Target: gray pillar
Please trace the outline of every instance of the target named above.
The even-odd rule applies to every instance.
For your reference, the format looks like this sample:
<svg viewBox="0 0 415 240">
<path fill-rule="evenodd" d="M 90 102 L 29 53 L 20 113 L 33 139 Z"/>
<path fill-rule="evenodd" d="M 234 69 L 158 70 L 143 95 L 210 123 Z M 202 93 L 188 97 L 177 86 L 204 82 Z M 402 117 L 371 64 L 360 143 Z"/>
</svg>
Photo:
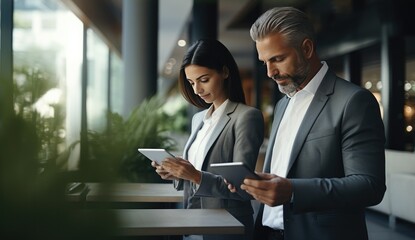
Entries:
<svg viewBox="0 0 415 240">
<path fill-rule="evenodd" d="M 263 65 L 258 59 L 256 49 L 254 52 L 254 59 L 253 78 L 255 89 L 254 87 L 255 95 L 255 101 L 254 106 L 259 109 L 261 109 L 262 103 L 262 97 L 261 92 L 263 84 L 263 81 L 267 80 L 268 78 L 266 75 L 266 71 Z"/>
<path fill-rule="evenodd" d="M 386 142 L 386 149 L 405 150 L 405 126 L 403 113 L 404 99 L 404 90 L 405 68 L 405 42 L 402 36 L 398 35 L 392 36 L 389 24 L 385 24 L 382 28 L 381 45 L 381 70 L 382 92 L 382 104 L 384 112 L 383 118 L 385 126 Z"/>
<path fill-rule="evenodd" d="M 345 55 L 344 61 L 344 65 L 345 79 L 359 86 L 361 86 L 362 76 L 362 63 L 360 53 L 359 51 L 355 51 L 349 53 Z"/>
<path fill-rule="evenodd" d="M 217 0 L 194 0 L 193 2 L 192 15 L 192 19 L 190 31 L 190 42 L 193 43 L 199 39 L 206 38 L 217 39 L 218 19 L 218 4 Z"/>
<path fill-rule="evenodd" d="M 0 61 L 0 100 L 1 104 L 0 111 L 0 124 L 2 124 L 14 114 L 13 105 L 13 53 L 12 42 L 13 20 L 13 8 L 14 10 L 13 1 L 1 1 L 1 15 L 0 13 L 1 18 L 0 49 L 1 56 Z"/>
<path fill-rule="evenodd" d="M 122 33 L 122 52 L 124 67 L 124 82 L 123 109 L 122 116 L 127 117 L 135 107 L 140 104 L 143 100 L 156 94 L 157 90 L 157 84 L 158 72 L 157 68 L 158 46 L 158 0 L 123 0 Z"/>
<path fill-rule="evenodd" d="M 189 27 L 189 36 L 190 44 L 192 44 L 198 40 L 204 38 L 217 39 L 218 19 L 218 4 L 217 0 L 194 0 L 192 10 L 192 20 Z M 191 116 L 188 119 L 188 129 L 190 130 L 191 121 L 191 117 L 200 110 L 192 105 L 189 105 L 187 112 L 188 116 Z"/>
<path fill-rule="evenodd" d="M 83 30 L 83 51 L 82 55 L 83 55 L 82 71 L 81 86 L 81 119 L 80 142 L 80 168 L 84 174 L 88 175 L 88 172 L 92 169 L 88 168 L 91 166 L 89 156 L 88 132 L 87 100 L 88 96 L 87 92 L 88 84 L 88 60 L 87 56 L 88 48 L 88 36 L 87 32 L 88 28 L 84 23 Z"/>
</svg>

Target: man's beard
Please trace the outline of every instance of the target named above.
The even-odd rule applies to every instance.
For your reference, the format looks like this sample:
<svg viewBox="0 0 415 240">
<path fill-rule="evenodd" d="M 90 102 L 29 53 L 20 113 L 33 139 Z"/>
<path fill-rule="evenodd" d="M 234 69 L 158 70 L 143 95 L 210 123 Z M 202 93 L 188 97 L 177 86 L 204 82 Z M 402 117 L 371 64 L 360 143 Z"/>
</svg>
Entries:
<svg viewBox="0 0 415 240">
<path fill-rule="evenodd" d="M 286 94 L 290 96 L 293 96 L 299 89 L 301 85 L 306 79 L 307 76 L 309 72 L 309 66 L 305 60 L 301 58 L 301 60 L 298 64 L 298 66 L 296 72 L 292 75 L 286 74 L 288 75 L 274 75 L 272 78 L 274 81 L 280 79 L 288 79 L 288 82 L 289 81 L 287 85 L 282 85 L 278 84 L 278 87 L 281 93 Z"/>
</svg>

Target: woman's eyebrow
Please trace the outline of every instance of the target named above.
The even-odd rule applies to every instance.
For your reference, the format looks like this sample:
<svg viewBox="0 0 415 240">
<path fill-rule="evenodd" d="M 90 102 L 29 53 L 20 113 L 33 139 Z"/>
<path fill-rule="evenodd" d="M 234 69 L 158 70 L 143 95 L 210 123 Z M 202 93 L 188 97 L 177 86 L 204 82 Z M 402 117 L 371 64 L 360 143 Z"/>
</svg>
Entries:
<svg viewBox="0 0 415 240">
<path fill-rule="evenodd" d="M 198 80 L 203 77 L 208 75 L 209 74 L 204 74 L 200 76 L 195 79 Z"/>
</svg>

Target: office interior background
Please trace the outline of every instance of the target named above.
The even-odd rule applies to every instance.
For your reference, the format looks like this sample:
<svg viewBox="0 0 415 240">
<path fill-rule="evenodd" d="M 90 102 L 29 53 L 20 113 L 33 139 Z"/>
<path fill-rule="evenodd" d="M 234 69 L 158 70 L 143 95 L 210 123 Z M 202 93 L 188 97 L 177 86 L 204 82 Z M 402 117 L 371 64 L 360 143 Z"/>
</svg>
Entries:
<svg viewBox="0 0 415 240">
<path fill-rule="evenodd" d="M 57 130 L 60 144 L 57 151 L 80 139 L 81 128 L 103 131 L 108 125 L 107 112 L 111 111 L 126 116 L 144 99 L 156 94 L 164 94 L 174 99 L 169 99 L 167 108 L 169 115 L 186 105 L 174 90 L 177 80 L 178 67 L 185 50 L 196 38 L 215 37 L 222 41 L 233 53 L 241 70 L 248 103 L 261 109 L 267 116 L 272 114 L 272 107 L 279 96 L 273 83 L 268 79 L 258 63 L 254 44 L 249 37 L 249 27 L 259 14 L 270 7 L 289 5 L 298 7 L 308 13 L 318 29 L 318 50 L 322 58 L 341 76 L 372 91 L 379 101 L 387 132 L 387 148 L 413 152 L 415 143 L 415 72 L 413 29 L 410 25 L 412 18 L 410 10 L 411 1 L 368 0 L 364 1 L 306 1 L 302 0 L 286 1 L 193 1 L 189 0 L 159 1 L 123 1 L 119 0 L 91 1 L 63 0 L 59 1 L 37 0 L 2 1 L 2 82 L 7 86 L 15 86 L 15 92 L 4 89 L 5 100 L 12 96 L 13 104 L 7 103 L 17 114 L 34 110 L 44 119 L 53 118 L 58 121 Z M 23 92 L 29 85 L 39 83 L 46 85 L 36 93 Z M 14 20 L 8 22 L 8 16 Z"/>
<path fill-rule="evenodd" d="M 20 125 L 11 124 L 17 128 L 6 127 L 15 114 L 31 124 L 39 148 L 26 152 L 36 154 L 37 168 L 40 172 L 55 168 L 69 173 L 71 180 L 96 180 L 108 173 L 108 168 L 113 172 L 123 171 L 128 181 L 141 181 L 140 177 L 130 172 L 143 170 L 140 162 L 127 159 L 137 157 L 136 148 L 161 146 L 180 152 L 182 144 L 188 133 L 188 125 L 192 115 L 196 110 L 184 101 L 177 88 L 177 78 L 182 56 L 189 45 L 197 39 L 208 37 L 219 39 L 230 49 L 240 68 L 248 104 L 262 109 L 269 131 L 274 103 L 281 97 L 275 84 L 266 77 L 265 70 L 257 58 L 255 46 L 249 36 L 250 25 L 264 11 L 275 6 L 294 6 L 306 12 L 317 28 L 317 49 L 321 57 L 340 76 L 371 91 L 379 101 L 387 137 L 386 151 L 408 154 L 409 166 L 404 172 L 415 172 L 415 28 L 411 25 L 414 21 L 413 1 L 399 0 L 284 0 L 278 1 L 262 0 L 89 0 L 0 0 L 1 32 L 0 96 L 2 133 L 2 144 L 8 142 Z M 159 123 L 151 127 L 160 138 L 152 142 L 148 139 L 135 139 L 131 132 L 140 133 L 120 126 L 150 127 L 148 122 Z M 134 140 L 134 149 L 128 149 L 128 154 L 122 153 L 107 161 L 111 154 L 100 148 L 122 150 L 126 148 L 102 145 L 103 143 L 124 145 L 119 135 L 129 135 L 124 141 Z M 5 151 L 10 155 L 2 154 L 2 167 L 14 162 L 14 153 Z M 113 161 L 117 158 L 124 163 L 122 170 L 114 169 Z M 137 122 L 156 112 L 154 116 L 141 125 Z M 390 214 L 386 207 L 380 211 Z"/>
</svg>

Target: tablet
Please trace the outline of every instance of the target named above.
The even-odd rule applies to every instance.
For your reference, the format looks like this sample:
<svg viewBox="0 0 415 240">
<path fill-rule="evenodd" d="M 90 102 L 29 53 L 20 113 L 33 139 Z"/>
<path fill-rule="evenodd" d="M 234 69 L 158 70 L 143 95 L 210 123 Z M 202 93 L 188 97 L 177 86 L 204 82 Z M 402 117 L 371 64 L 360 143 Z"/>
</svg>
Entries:
<svg viewBox="0 0 415 240">
<path fill-rule="evenodd" d="M 138 151 L 144 155 L 149 159 L 158 163 L 159 164 L 166 158 L 175 158 L 175 156 L 171 153 L 164 149 L 152 148 L 138 148 Z"/>
<path fill-rule="evenodd" d="M 251 198 L 253 197 L 244 190 L 240 189 L 240 186 L 245 178 L 256 179 L 260 179 L 260 177 L 252 170 L 247 167 L 247 165 L 242 162 L 230 162 L 228 163 L 216 163 L 210 164 L 211 169 L 212 173 L 220 175 L 224 178 L 236 188 L 239 195 L 245 198 Z"/>
</svg>

